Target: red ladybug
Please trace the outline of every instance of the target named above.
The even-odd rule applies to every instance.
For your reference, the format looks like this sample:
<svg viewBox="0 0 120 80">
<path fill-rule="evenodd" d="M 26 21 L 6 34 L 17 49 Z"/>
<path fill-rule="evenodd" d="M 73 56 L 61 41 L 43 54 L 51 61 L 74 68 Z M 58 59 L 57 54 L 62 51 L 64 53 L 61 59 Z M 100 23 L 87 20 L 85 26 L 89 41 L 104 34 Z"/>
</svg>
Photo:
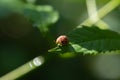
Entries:
<svg viewBox="0 0 120 80">
<path fill-rule="evenodd" d="M 66 35 L 63 35 L 59 36 L 56 40 L 56 44 L 61 45 L 59 46 L 67 45 L 69 41 L 68 40 L 67 36 Z"/>
</svg>

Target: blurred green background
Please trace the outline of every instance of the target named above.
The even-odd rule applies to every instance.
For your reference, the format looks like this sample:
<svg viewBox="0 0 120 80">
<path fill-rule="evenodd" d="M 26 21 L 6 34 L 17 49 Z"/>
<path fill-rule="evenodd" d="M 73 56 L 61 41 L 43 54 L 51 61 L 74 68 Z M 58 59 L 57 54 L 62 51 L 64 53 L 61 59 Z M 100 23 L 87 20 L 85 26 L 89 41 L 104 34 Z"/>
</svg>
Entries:
<svg viewBox="0 0 120 80">
<path fill-rule="evenodd" d="M 62 34 L 66 34 L 76 27 L 78 25 L 88 18 L 88 14 L 86 4 L 86 0 L 0 0 L 0 76 L 1 76 L 10 71 L 16 68 L 37 56 L 46 54 L 49 49 L 54 47 L 55 45 L 55 40 L 58 36 Z M 41 67 L 20 78 L 20 79 L 17 80 L 107 80 L 116 80 L 120 79 L 120 71 L 119 69 L 120 65 L 119 60 L 120 62 L 120 56 L 118 55 L 113 55 L 105 56 L 107 55 L 92 56 L 88 55 L 84 56 L 83 55 L 79 55 L 79 56 L 72 58 L 68 58 L 70 59 L 56 57 L 51 60 Z M 45 33 L 40 32 L 38 28 L 33 26 L 31 22 L 18 10 L 21 9 L 25 3 L 33 3 L 37 5 L 48 5 L 52 6 L 54 10 L 58 11 L 59 15 L 59 19 L 55 24 L 49 25 L 49 31 Z M 118 7 L 105 17 L 104 16 L 103 21 L 107 23 L 110 27 L 110 29 L 114 30 L 115 31 L 120 32 L 120 23 L 119 25 L 120 17 L 120 7 Z M 96 0 L 97 6 L 98 10 L 99 9 L 111 0 Z"/>
</svg>

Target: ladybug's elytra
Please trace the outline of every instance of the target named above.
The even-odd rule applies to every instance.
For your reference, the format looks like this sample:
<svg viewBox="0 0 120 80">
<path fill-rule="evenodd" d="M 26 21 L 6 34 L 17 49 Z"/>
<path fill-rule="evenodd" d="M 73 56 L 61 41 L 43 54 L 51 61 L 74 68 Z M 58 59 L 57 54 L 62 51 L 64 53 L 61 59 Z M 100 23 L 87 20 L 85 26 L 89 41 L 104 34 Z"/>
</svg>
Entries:
<svg viewBox="0 0 120 80">
<path fill-rule="evenodd" d="M 68 40 L 67 36 L 66 35 L 63 35 L 59 36 L 56 40 L 56 44 L 61 45 L 59 46 L 67 45 L 69 41 Z"/>
</svg>

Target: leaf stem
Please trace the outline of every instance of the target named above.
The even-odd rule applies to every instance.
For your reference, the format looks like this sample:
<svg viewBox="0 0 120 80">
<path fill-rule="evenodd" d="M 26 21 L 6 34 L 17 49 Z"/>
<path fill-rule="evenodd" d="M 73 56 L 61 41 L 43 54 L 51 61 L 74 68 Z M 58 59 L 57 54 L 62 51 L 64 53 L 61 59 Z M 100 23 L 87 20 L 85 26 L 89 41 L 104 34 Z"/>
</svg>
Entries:
<svg viewBox="0 0 120 80">
<path fill-rule="evenodd" d="M 99 11 L 93 14 L 94 15 L 96 15 L 97 14 L 99 18 L 100 19 L 107 15 L 107 14 L 120 5 L 120 0 L 112 0 L 109 2 L 103 7 L 99 10 L 97 10 Z M 77 28 L 80 28 L 82 24 L 83 25 L 90 26 L 94 24 L 99 21 L 99 20 L 93 23 L 93 20 L 92 22 L 90 18 L 87 19 L 77 26 Z"/>
<path fill-rule="evenodd" d="M 31 71 L 40 66 L 44 63 L 44 58 L 41 56 L 39 56 L 37 57 L 23 65 L 14 70 L 9 73 L 8 73 L 0 78 L 0 80 L 14 80 L 22 76 Z"/>
</svg>

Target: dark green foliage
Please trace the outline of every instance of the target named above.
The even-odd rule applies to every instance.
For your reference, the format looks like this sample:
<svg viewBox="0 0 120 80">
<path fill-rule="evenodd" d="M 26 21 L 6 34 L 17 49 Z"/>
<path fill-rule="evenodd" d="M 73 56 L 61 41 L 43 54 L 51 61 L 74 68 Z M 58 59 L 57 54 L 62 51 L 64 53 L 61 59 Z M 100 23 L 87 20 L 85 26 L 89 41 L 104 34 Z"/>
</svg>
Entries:
<svg viewBox="0 0 120 80">
<path fill-rule="evenodd" d="M 13 0 L 9 1 L 12 3 L 8 3 L 10 2 L 8 1 L 4 0 L 6 1 L 0 1 L 0 13 L 1 11 L 0 16 L 0 18 L 4 18 L 12 14 L 12 13 L 21 14 L 26 17 L 33 26 L 33 27 L 37 27 L 42 33 L 49 31 L 49 27 L 50 25 L 56 23 L 59 17 L 59 16 L 58 12 L 54 10 L 52 6 L 46 5 L 39 5 L 28 3 L 22 2 L 24 1 L 17 0 Z"/>
<path fill-rule="evenodd" d="M 53 10 L 53 8 L 52 7 L 47 5 L 48 6 L 39 6 L 41 5 L 37 6 L 34 5 L 34 8 L 30 8 L 28 7 L 23 10 L 23 14 L 31 21 L 34 27 L 38 27 L 39 28 L 41 32 L 45 32 L 48 31 L 48 26 L 51 24 L 55 23 L 58 19 L 58 12 Z"/>
</svg>

